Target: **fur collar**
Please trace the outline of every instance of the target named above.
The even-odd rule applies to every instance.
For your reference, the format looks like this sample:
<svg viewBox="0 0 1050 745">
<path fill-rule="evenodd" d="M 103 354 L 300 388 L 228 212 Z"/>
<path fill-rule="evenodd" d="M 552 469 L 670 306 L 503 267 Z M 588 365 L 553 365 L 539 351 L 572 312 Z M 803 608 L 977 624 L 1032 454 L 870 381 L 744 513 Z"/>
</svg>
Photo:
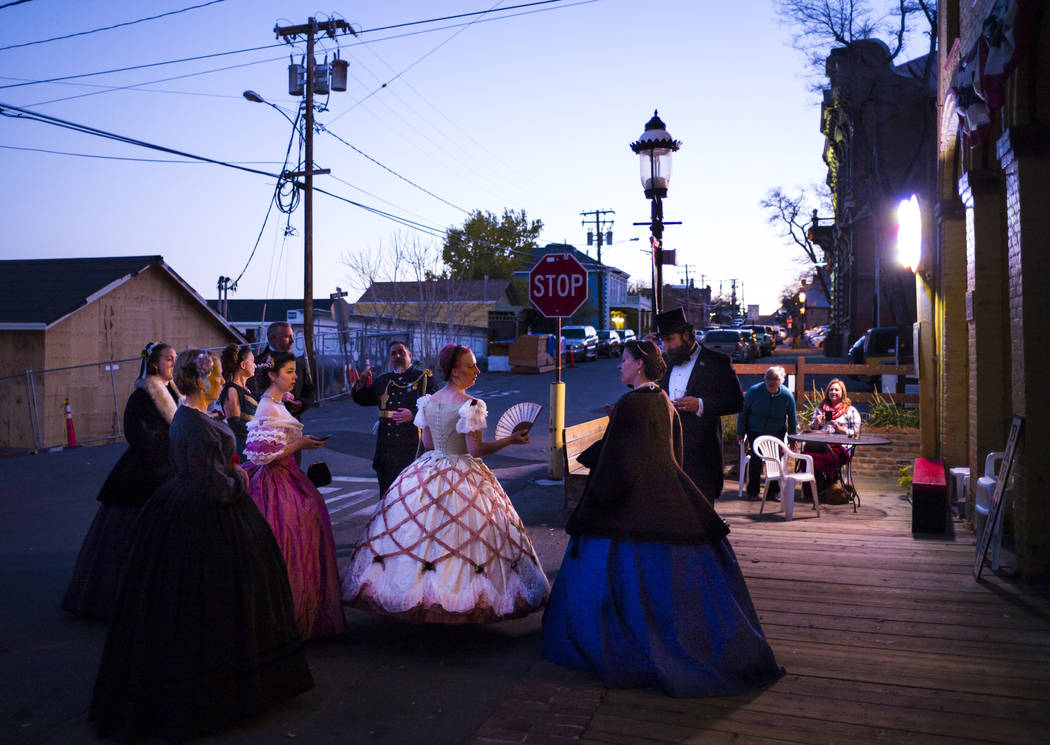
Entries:
<svg viewBox="0 0 1050 745">
<path fill-rule="evenodd" d="M 170 425 L 178 406 L 183 403 L 184 397 L 180 395 L 173 382 L 169 382 L 166 386 L 158 376 L 151 375 L 144 378 L 140 378 L 135 381 L 135 388 L 145 390 L 149 395 L 155 406 Z"/>
</svg>

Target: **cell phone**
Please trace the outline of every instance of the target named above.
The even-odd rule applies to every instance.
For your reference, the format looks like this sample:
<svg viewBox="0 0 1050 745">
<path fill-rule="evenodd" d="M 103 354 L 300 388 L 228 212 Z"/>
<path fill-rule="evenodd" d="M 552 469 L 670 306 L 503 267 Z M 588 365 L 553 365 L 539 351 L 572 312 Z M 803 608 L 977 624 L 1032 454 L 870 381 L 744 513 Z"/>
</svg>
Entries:
<svg viewBox="0 0 1050 745">
<path fill-rule="evenodd" d="M 326 435 L 322 436 L 314 435 L 313 437 L 318 440 L 323 442 L 329 440 L 331 436 L 332 435 Z"/>
</svg>

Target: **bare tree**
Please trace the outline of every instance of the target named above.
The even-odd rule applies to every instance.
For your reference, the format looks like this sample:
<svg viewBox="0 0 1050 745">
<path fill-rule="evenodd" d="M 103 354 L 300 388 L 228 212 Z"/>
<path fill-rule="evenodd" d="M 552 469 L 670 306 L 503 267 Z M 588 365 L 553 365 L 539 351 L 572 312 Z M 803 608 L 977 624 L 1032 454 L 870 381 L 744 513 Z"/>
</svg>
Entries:
<svg viewBox="0 0 1050 745">
<path fill-rule="evenodd" d="M 828 263 L 817 256 L 817 246 L 812 239 L 811 229 L 815 224 L 818 207 L 810 207 L 815 203 L 826 211 L 831 211 L 831 196 L 826 188 L 802 189 L 790 194 L 782 187 L 775 187 L 758 203 L 766 211 L 768 224 L 781 227 L 781 234 L 787 245 L 793 244 L 802 249 L 809 264 L 815 268 L 817 277 L 826 298 L 830 300 L 831 296 L 826 281 L 825 272 L 821 270 L 821 266 Z"/>
<path fill-rule="evenodd" d="M 417 357 L 429 363 L 435 361 L 440 348 L 447 340 L 456 338 L 457 329 L 466 325 L 470 305 L 461 298 L 462 282 L 451 278 L 442 261 L 441 246 L 422 241 L 418 236 L 395 232 L 382 246 L 345 253 L 343 262 L 349 271 L 351 284 L 363 292 L 372 289 L 364 303 L 358 303 L 374 315 L 376 328 L 408 328 L 415 337 L 411 342 Z"/>
<path fill-rule="evenodd" d="M 817 92 L 823 87 L 824 65 L 830 51 L 833 47 L 848 47 L 858 40 L 879 39 L 885 42 L 890 50 L 891 59 L 896 59 L 907 46 L 909 33 L 921 30 L 929 36 L 929 51 L 933 51 L 936 35 L 937 1 L 930 0 L 772 0 L 777 14 L 793 30 L 792 45 L 804 55 L 810 77 L 814 79 L 811 88 Z"/>
</svg>

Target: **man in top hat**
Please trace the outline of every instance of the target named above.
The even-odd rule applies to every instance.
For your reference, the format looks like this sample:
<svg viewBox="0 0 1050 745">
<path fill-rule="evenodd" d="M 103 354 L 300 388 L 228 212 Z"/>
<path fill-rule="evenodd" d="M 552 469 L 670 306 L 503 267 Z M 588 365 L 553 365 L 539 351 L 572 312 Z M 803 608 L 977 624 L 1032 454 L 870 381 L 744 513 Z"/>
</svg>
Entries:
<svg viewBox="0 0 1050 745">
<path fill-rule="evenodd" d="M 396 339 L 389 346 L 390 371 L 373 379 L 372 368 L 368 367 L 353 387 L 352 398 L 358 405 L 379 407 L 379 417 L 373 466 L 378 478 L 381 495 L 385 493 L 400 472 L 415 459 L 420 440 L 420 430 L 414 423 L 419 397 L 437 392 L 430 370 L 421 371 L 412 367 L 412 355 L 406 343 Z"/>
<path fill-rule="evenodd" d="M 695 327 L 686 320 L 684 310 L 680 307 L 657 315 L 658 334 L 664 347 L 669 370 L 659 383 L 679 413 L 683 429 L 684 457 L 683 469 L 706 496 L 713 501 L 720 496 L 723 486 L 722 435 L 721 416 L 739 413 L 743 406 L 743 395 L 729 356 L 706 348 L 697 341 Z"/>
</svg>

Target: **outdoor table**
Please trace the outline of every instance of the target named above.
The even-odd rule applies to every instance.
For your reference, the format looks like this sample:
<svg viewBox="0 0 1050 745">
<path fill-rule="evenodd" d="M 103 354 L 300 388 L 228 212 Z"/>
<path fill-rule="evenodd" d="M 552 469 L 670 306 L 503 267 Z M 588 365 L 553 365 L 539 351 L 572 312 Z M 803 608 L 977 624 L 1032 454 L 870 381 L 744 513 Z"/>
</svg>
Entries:
<svg viewBox="0 0 1050 745">
<path fill-rule="evenodd" d="M 836 473 L 837 478 L 841 482 L 845 493 L 852 503 L 855 513 L 860 503 L 860 498 L 852 478 L 852 462 L 853 448 L 860 446 L 883 446 L 891 444 L 891 440 L 883 437 L 862 434 L 856 437 L 851 437 L 844 434 L 816 432 L 808 432 L 788 436 L 789 441 L 824 445 L 829 451 L 832 444 L 842 445 L 850 450 L 850 456 L 843 466 L 837 466 Z"/>
</svg>

